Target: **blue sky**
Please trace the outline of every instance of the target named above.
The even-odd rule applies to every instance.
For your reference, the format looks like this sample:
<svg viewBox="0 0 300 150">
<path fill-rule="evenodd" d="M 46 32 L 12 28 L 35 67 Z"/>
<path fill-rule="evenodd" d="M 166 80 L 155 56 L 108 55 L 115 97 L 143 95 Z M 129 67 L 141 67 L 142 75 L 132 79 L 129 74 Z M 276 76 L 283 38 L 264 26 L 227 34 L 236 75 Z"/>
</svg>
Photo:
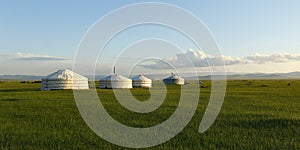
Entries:
<svg viewBox="0 0 300 150">
<path fill-rule="evenodd" d="M 2 0 L 0 7 L 0 53 L 2 66 L 0 68 L 4 71 L 0 74 L 47 74 L 47 70 L 36 71 L 40 67 L 38 66 L 34 69 L 21 69 L 17 67 L 25 68 L 37 61 L 27 62 L 17 62 L 3 59 L 19 56 L 26 57 L 52 57 L 62 59 L 72 59 L 76 51 L 78 44 L 85 33 L 99 18 L 113 10 L 126 5 L 142 2 L 137 0 L 126 1 L 122 0 L 110 1 L 49 1 L 42 1 L 32 0 L 26 1 Z M 241 1 L 235 0 L 221 1 L 199 1 L 165 0 L 163 1 L 155 1 L 176 5 L 185 9 L 197 17 L 207 26 L 214 36 L 220 46 L 223 55 L 235 58 L 243 58 L 252 56 L 256 54 L 264 55 L 265 58 L 270 55 L 278 56 L 277 54 L 287 53 L 298 58 L 300 47 L 300 21 L 299 17 L 300 13 L 300 1 L 294 0 L 247 0 Z M 49 66 L 51 71 L 63 67 L 68 67 L 71 61 L 67 61 L 66 65 L 58 65 L 52 62 L 43 62 L 38 64 Z M 276 72 L 297 71 L 299 62 L 295 59 L 290 70 L 283 70 L 277 69 Z M 182 44 L 182 48 L 186 50 L 190 48 L 196 49 L 192 45 Z M 254 72 L 255 70 L 248 69 L 241 72 Z M 126 39 L 136 40 L 137 36 L 133 36 Z M 240 72 L 232 67 L 231 71 Z M 164 37 L 171 39 L 175 36 Z M 144 32 L 145 35 L 153 32 Z M 167 31 L 160 31 L 164 33 L 170 33 Z M 175 42 L 180 43 L 180 40 Z"/>
</svg>

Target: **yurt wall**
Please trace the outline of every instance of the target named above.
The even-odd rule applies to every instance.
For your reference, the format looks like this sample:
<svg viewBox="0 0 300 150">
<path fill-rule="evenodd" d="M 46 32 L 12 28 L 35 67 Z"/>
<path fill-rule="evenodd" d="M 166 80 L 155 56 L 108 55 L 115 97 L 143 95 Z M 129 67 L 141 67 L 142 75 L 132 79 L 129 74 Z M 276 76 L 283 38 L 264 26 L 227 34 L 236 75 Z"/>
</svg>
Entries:
<svg viewBox="0 0 300 150">
<path fill-rule="evenodd" d="M 115 88 L 120 89 L 124 88 L 128 89 L 132 88 L 132 80 L 123 76 L 118 74 L 113 74 L 115 75 L 111 75 L 106 77 L 99 80 L 100 84 L 99 87 L 102 88 Z"/>
<path fill-rule="evenodd" d="M 185 84 L 184 79 L 175 74 L 172 73 L 171 76 L 168 77 L 163 80 L 164 83 L 167 84 L 183 85 Z"/>
<path fill-rule="evenodd" d="M 47 76 L 46 78 L 42 79 L 42 86 L 41 90 L 51 90 L 70 89 L 89 89 L 88 82 L 88 78 L 73 72 L 70 70 L 66 69 L 64 70 L 58 70 L 58 71 Z"/>
<path fill-rule="evenodd" d="M 143 75 L 139 75 L 132 78 L 132 86 L 135 88 L 151 88 L 152 86 L 152 80 L 148 78 Z"/>
</svg>

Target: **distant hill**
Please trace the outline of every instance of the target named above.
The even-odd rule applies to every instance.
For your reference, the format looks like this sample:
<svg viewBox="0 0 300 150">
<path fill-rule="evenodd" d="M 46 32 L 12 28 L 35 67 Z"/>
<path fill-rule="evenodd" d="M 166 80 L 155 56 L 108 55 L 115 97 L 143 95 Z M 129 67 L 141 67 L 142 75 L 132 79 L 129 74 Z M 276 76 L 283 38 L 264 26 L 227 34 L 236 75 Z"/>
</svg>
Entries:
<svg viewBox="0 0 300 150">
<path fill-rule="evenodd" d="M 292 72 L 290 73 L 270 73 L 272 74 L 264 73 L 260 73 L 242 74 L 235 74 L 227 75 L 227 79 L 300 79 L 300 72 Z M 202 80 L 207 80 L 211 79 L 211 76 L 207 75 L 209 76 L 199 76 L 199 79 Z M 217 76 L 215 76 L 216 79 L 220 78 Z M 190 78 L 194 78 L 192 77 L 187 77 Z"/>
<path fill-rule="evenodd" d="M 44 76 L 27 75 L 26 75 L 0 75 L 0 80 L 41 80 Z"/>
<path fill-rule="evenodd" d="M 235 73 L 229 72 L 231 73 L 227 73 L 227 79 L 300 79 L 300 72 L 280 73 L 270 73 L 272 74 L 264 73 L 259 73 L 239 74 Z M 45 77 L 44 76 L 26 75 L 0 75 L 0 80 L 40 80 Z M 170 75 L 168 74 L 152 74 L 148 75 L 145 75 L 148 77 L 155 80 L 160 80 Z M 198 79 L 202 80 L 210 80 L 212 76 L 208 75 L 203 75 L 205 76 L 199 76 Z M 189 76 L 187 75 L 182 77 L 188 80 L 192 80 L 197 79 L 195 76 Z M 105 75 L 96 75 L 95 78 L 97 80 L 101 78 L 107 76 Z M 218 79 L 222 76 L 215 76 L 216 79 Z M 93 80 L 91 77 L 93 76 L 87 76 L 88 78 Z"/>
<path fill-rule="evenodd" d="M 300 72 L 292 72 L 290 73 L 280 73 L 266 74 L 262 73 L 252 74 L 238 75 L 240 76 L 235 75 L 231 77 L 233 78 L 235 78 L 239 77 L 244 78 L 242 77 L 249 79 L 300 79 Z"/>
</svg>

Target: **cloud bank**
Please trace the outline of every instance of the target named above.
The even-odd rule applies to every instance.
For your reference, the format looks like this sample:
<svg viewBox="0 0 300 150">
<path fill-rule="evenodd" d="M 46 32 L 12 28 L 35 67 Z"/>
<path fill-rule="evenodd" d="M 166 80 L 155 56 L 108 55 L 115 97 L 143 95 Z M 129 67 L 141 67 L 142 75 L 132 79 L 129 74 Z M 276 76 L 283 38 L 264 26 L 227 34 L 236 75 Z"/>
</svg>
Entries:
<svg viewBox="0 0 300 150">
<path fill-rule="evenodd" d="M 14 59 L 17 60 L 33 61 L 65 61 L 70 59 L 59 57 L 46 55 L 42 55 L 27 53 L 16 53 L 18 54 L 14 55 Z"/>
<path fill-rule="evenodd" d="M 23 53 L 17 52 L 19 53 L 11 54 L 0 54 L 0 56 L 1 60 L 5 60 L 8 61 L 6 60 L 13 61 L 17 60 L 28 61 L 68 61 L 71 59 L 61 57 L 45 55 L 34 54 L 30 53 Z"/>
<path fill-rule="evenodd" d="M 171 64 L 175 67 L 190 67 L 192 63 L 195 67 L 205 67 L 222 66 L 224 65 L 229 66 L 234 65 L 253 64 L 257 64 L 278 63 L 285 63 L 293 61 L 300 61 L 300 54 L 292 54 L 286 53 L 278 54 L 266 55 L 256 54 L 251 56 L 247 56 L 242 58 L 227 56 L 223 56 L 217 57 L 209 55 L 202 51 L 198 50 L 189 49 L 187 52 L 183 53 L 179 53 L 174 57 L 163 58 L 162 60 Z M 170 67 L 164 63 L 157 61 L 157 62 L 147 65 L 143 65 L 143 67 L 151 69 L 170 69 Z"/>
<path fill-rule="evenodd" d="M 0 54 L 0 70 L 2 70 L 0 74 L 9 74 L 11 75 L 16 74 L 33 75 L 31 74 L 40 75 L 46 75 L 58 69 L 71 68 L 72 66 L 72 60 L 67 58 L 59 57 L 55 56 L 43 55 L 28 53 L 10 53 L 8 54 Z"/>
<path fill-rule="evenodd" d="M 147 61 L 138 65 L 143 72 L 158 73 L 162 71 L 171 70 L 173 68 L 190 71 L 190 67 L 195 66 L 195 69 L 201 72 L 205 72 L 210 71 L 210 68 L 217 68 L 220 66 L 226 65 L 226 70 L 230 72 L 285 72 L 300 71 L 300 54 L 293 54 L 287 53 L 266 55 L 258 54 L 247 56 L 241 58 L 229 56 L 223 56 L 217 57 L 209 55 L 202 51 L 190 49 L 183 53 L 179 53 L 171 57 L 163 58 L 160 60 Z M 25 74 L 46 75 L 51 72 L 58 70 L 56 69 L 72 68 L 73 64 L 71 59 L 61 57 L 28 53 L 16 53 L 14 54 L 0 54 L 0 70 L 2 70 L 1 74 Z M 109 63 L 107 64 L 103 64 L 97 65 L 97 73 L 106 74 L 111 73 L 111 66 L 114 65 Z M 118 67 L 118 72 L 127 73 L 129 64 L 124 63 Z M 83 73 L 87 73 L 84 68 L 80 68 Z M 91 63 L 83 62 L 87 65 Z M 207 64 L 209 60 L 210 64 Z"/>
<path fill-rule="evenodd" d="M 245 57 L 244 59 L 251 63 L 251 62 L 254 63 L 260 64 L 269 63 L 281 63 L 293 61 L 300 61 L 300 54 L 295 54 L 284 53 L 280 54 L 266 55 L 256 54 L 252 56 Z"/>
</svg>

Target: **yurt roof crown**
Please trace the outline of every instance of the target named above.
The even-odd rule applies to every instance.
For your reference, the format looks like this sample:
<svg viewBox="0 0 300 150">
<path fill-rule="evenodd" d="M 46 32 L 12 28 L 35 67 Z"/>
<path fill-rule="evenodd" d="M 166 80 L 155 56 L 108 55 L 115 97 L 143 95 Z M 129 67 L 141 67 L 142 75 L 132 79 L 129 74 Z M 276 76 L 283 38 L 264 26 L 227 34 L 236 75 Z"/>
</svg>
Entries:
<svg viewBox="0 0 300 150">
<path fill-rule="evenodd" d="M 132 78 L 133 81 L 153 81 L 151 79 L 146 77 L 147 76 L 141 75 L 139 75 Z"/>
<path fill-rule="evenodd" d="M 170 76 L 165 79 L 183 79 L 180 77 L 176 74 L 175 75 L 172 71 L 171 76 Z"/>
<path fill-rule="evenodd" d="M 114 65 L 113 70 L 113 74 L 109 76 L 102 78 L 99 80 L 103 80 L 118 81 L 132 81 L 132 80 L 124 76 L 117 74 L 116 73 L 116 68 Z"/>
<path fill-rule="evenodd" d="M 117 74 L 114 74 L 100 79 L 100 80 L 104 80 L 119 81 L 130 81 L 130 79 L 121 75 Z"/>
<path fill-rule="evenodd" d="M 71 79 L 87 79 L 87 78 L 72 71 L 68 69 L 62 69 L 64 70 L 59 70 L 45 77 L 44 79 L 62 79 L 66 80 Z"/>
</svg>

